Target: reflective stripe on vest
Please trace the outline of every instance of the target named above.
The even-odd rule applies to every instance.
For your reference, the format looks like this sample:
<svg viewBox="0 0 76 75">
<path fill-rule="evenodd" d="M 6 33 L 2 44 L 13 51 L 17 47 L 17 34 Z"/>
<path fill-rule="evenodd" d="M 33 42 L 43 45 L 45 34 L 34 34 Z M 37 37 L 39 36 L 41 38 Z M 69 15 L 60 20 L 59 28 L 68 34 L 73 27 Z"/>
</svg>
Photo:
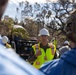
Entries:
<svg viewBox="0 0 76 75">
<path fill-rule="evenodd" d="M 47 48 L 47 50 L 46 50 L 46 54 L 45 51 L 42 48 L 40 48 L 40 43 L 33 46 L 33 49 L 34 49 L 36 55 L 37 50 L 40 50 L 42 54 L 41 55 L 37 57 L 37 58 L 33 64 L 34 67 L 39 69 L 42 64 L 47 61 L 52 60 L 54 56 L 54 54 L 53 51 L 50 49 L 53 48 L 54 46 L 50 46 L 50 48 Z M 36 50 L 36 49 L 38 49 Z M 54 49 L 53 50 L 54 50 Z M 55 52 L 55 51 L 54 51 Z"/>
<path fill-rule="evenodd" d="M 52 51 L 52 55 L 54 55 L 55 54 L 54 45 L 51 44 L 50 47 Z"/>
<path fill-rule="evenodd" d="M 40 50 L 40 45 L 39 44 L 35 44 L 35 49 L 37 54 L 38 50 Z"/>
</svg>

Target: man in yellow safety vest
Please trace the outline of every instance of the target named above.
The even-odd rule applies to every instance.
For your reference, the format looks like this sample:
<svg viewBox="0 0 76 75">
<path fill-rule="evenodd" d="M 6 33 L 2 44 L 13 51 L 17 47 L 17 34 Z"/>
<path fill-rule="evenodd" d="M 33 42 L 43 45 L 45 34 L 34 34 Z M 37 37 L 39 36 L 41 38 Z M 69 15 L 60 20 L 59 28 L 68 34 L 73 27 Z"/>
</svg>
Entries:
<svg viewBox="0 0 76 75">
<path fill-rule="evenodd" d="M 57 57 L 56 53 L 56 49 L 55 45 L 54 45 L 50 43 L 48 43 L 48 38 L 50 35 L 47 29 L 46 28 L 42 28 L 39 33 L 40 39 L 41 40 L 40 43 L 33 45 L 32 48 L 30 55 L 28 59 L 29 62 L 33 64 L 32 65 L 36 68 L 39 69 L 41 65 L 47 61 L 52 60 Z"/>
</svg>

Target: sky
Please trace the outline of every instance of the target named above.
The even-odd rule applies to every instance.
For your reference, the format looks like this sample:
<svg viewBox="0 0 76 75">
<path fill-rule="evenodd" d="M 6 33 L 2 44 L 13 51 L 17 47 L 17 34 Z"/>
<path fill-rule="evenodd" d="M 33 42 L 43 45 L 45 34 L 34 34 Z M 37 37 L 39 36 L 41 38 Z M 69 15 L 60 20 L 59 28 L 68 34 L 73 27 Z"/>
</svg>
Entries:
<svg viewBox="0 0 76 75">
<path fill-rule="evenodd" d="M 47 1 L 54 1 L 54 2 L 58 0 L 9 0 L 15 3 L 25 1 L 27 1 L 31 3 L 37 2 L 40 3 L 45 3 Z"/>
<path fill-rule="evenodd" d="M 23 1 L 27 1 L 31 3 L 37 2 L 42 3 L 47 1 L 45 0 L 11 0 L 12 2 L 17 3 Z"/>
<path fill-rule="evenodd" d="M 9 2 L 6 10 L 3 16 L 8 15 L 10 16 L 8 17 L 12 17 L 14 20 L 16 15 L 17 14 L 16 9 L 18 6 L 19 2 L 26 1 L 26 0 L 9 0 Z M 29 3 L 35 3 L 36 2 L 41 3 L 45 3 L 47 1 L 45 0 L 27 0 Z M 58 0 L 46 0 L 49 1 L 54 1 L 54 2 Z"/>
</svg>

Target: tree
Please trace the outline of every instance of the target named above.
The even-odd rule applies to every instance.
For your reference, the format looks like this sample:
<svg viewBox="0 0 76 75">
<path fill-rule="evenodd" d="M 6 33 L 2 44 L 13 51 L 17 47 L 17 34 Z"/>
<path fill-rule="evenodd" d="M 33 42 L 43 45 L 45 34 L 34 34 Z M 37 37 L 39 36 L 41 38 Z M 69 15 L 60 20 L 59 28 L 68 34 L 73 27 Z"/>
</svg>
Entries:
<svg viewBox="0 0 76 75">
<path fill-rule="evenodd" d="M 72 0 L 60 0 L 56 3 L 52 3 L 52 12 L 54 13 L 53 16 L 54 15 L 51 19 L 50 24 L 46 25 L 53 30 L 55 30 L 57 32 L 58 31 L 62 31 L 58 34 L 60 35 L 60 33 L 65 33 L 64 30 L 66 23 L 66 21 L 70 14 L 70 12 L 74 10 L 74 2 L 76 1 Z M 51 16 L 52 16 L 53 15 L 51 15 Z"/>
<path fill-rule="evenodd" d="M 2 35 L 6 35 L 7 36 L 8 35 L 8 31 L 9 29 L 4 23 L 0 23 L 0 34 Z"/>
<path fill-rule="evenodd" d="M 33 5 L 26 1 L 25 3 L 24 1 L 25 6 L 24 4 L 24 9 L 22 9 L 21 14 L 22 21 L 23 21 L 28 17 L 32 17 L 36 22 L 38 18 L 39 19 L 40 19 L 41 26 L 43 26 L 44 28 L 45 22 L 46 14 L 50 16 L 51 14 L 51 10 L 48 9 L 50 8 L 48 4 L 46 3 L 42 5 L 37 3 L 37 2 L 34 4 Z"/>
<path fill-rule="evenodd" d="M 33 3 L 33 5 L 26 1 L 26 2 L 23 3 L 25 4 L 21 12 L 22 21 L 26 23 L 26 25 L 29 25 L 29 21 L 24 20 L 28 18 L 33 18 L 33 19 L 35 23 L 33 24 L 37 25 L 38 29 L 37 27 L 37 33 L 38 35 L 38 30 L 42 28 L 43 27 L 48 27 L 52 34 L 52 36 L 59 35 L 63 32 L 64 32 L 64 28 L 66 24 L 66 20 L 70 13 L 70 12 L 74 10 L 76 6 L 75 1 L 76 0 L 58 0 L 58 2 L 54 3 L 55 2 L 50 2 L 50 0 L 46 0 L 48 1 L 48 3 L 40 4 L 36 2 L 34 5 Z M 33 25 L 32 21 L 30 24 L 31 25 Z M 28 27 L 25 28 L 28 30 Z M 31 26 L 30 26 L 31 28 L 33 27 Z M 30 33 L 29 30 L 28 32 Z"/>
<path fill-rule="evenodd" d="M 1 25 L 3 30 L 0 31 L 5 31 L 1 34 L 4 35 L 9 35 L 13 24 L 14 24 L 14 20 L 8 16 L 5 16 L 5 19 L 3 20 L 2 21 L 3 24 Z"/>
<path fill-rule="evenodd" d="M 29 36 L 29 35 L 27 31 L 25 30 L 27 29 L 19 28 L 14 28 L 14 20 L 12 18 L 8 17 L 6 17 L 2 22 L 2 24 L 0 24 L 0 29 L 1 27 L 0 32 L 2 35 L 10 36 L 10 35 L 14 36 L 18 36 L 25 39 L 30 37 Z"/>
<path fill-rule="evenodd" d="M 37 26 L 33 20 L 28 18 L 25 19 L 26 25 L 25 23 L 24 28 L 26 28 L 27 32 L 28 32 L 30 37 L 38 36 L 37 35 Z"/>
<path fill-rule="evenodd" d="M 22 38 L 25 39 L 29 38 L 29 35 L 27 31 L 25 30 L 27 29 L 17 28 L 13 28 L 11 32 L 12 36 L 17 36 Z"/>
</svg>

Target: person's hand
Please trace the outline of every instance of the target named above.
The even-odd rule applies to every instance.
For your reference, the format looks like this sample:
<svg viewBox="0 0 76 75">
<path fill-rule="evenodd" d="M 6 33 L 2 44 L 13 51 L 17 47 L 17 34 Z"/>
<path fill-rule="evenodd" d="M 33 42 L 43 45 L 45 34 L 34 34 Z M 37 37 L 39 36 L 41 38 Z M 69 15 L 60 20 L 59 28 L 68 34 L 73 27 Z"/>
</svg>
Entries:
<svg viewBox="0 0 76 75">
<path fill-rule="evenodd" d="M 39 49 L 36 54 L 36 56 L 37 58 L 40 54 L 41 56 L 41 51 Z"/>
</svg>

